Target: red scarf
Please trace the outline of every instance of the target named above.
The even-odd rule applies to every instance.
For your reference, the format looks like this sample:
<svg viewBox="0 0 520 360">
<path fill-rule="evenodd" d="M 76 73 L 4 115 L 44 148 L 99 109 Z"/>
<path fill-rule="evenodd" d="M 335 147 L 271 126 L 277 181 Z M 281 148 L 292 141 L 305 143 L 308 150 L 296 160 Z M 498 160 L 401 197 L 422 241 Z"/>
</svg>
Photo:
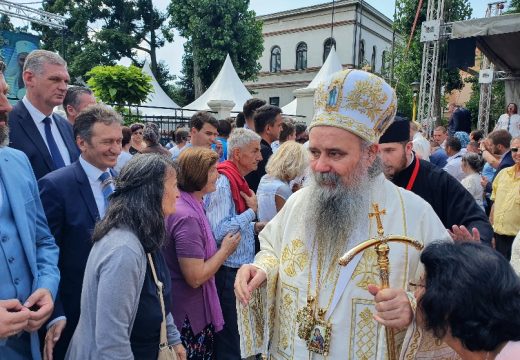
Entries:
<svg viewBox="0 0 520 360">
<path fill-rule="evenodd" d="M 247 206 L 245 201 L 239 192 L 243 192 L 249 196 L 251 195 L 251 191 L 248 184 L 245 179 L 240 173 L 237 166 L 232 162 L 228 160 L 220 163 L 217 166 L 218 173 L 223 175 L 227 177 L 230 183 L 231 191 L 232 198 L 234 203 L 237 214 L 240 214 L 247 210 Z"/>
</svg>

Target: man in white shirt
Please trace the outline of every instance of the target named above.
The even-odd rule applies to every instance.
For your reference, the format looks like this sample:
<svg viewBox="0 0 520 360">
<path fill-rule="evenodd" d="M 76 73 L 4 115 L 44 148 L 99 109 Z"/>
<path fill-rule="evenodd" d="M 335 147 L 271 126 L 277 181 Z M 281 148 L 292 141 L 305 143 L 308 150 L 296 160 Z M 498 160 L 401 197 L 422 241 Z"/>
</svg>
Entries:
<svg viewBox="0 0 520 360">
<path fill-rule="evenodd" d="M 35 50 L 27 56 L 24 66 L 23 77 L 27 92 L 25 97 L 13 107 L 13 111 L 9 114 L 10 132 L 10 142 L 9 146 L 22 151 L 28 156 L 37 180 L 50 172 L 68 165 L 77 160 L 79 153 L 72 131 L 72 127 L 67 120 L 52 111 L 55 107 L 62 104 L 66 95 L 69 78 L 66 62 L 58 55 L 52 52 L 44 50 Z"/>
<path fill-rule="evenodd" d="M 446 152 L 448 156 L 447 163 L 443 169 L 458 180 L 461 181 L 465 176 L 461 166 L 463 153 L 462 151 L 460 140 L 454 137 L 449 137 L 446 141 Z"/>
<path fill-rule="evenodd" d="M 121 151 L 122 137 L 122 120 L 120 115 L 105 105 L 97 104 L 89 107 L 77 117 L 74 127 L 77 143 L 81 151 L 79 160 L 68 166 L 50 173 L 39 180 L 40 195 L 50 229 L 60 249 L 59 269 L 62 276 L 59 288 L 54 312 L 50 319 L 45 344 L 45 351 L 48 357 L 54 353 L 54 359 L 63 359 L 69 343 L 79 319 L 80 311 L 80 300 L 84 271 L 91 247 L 91 235 L 97 220 L 103 217 L 108 205 L 108 198 L 113 189 L 112 179 L 114 175 L 110 169 L 116 165 L 117 158 Z"/>
</svg>

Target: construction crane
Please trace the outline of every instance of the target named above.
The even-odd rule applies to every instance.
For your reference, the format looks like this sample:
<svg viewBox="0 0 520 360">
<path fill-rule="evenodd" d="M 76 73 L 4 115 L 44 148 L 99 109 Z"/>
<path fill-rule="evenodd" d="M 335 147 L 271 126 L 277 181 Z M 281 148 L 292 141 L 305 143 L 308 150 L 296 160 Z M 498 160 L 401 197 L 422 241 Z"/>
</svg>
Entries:
<svg viewBox="0 0 520 360">
<path fill-rule="evenodd" d="M 10 2 L 11 1 L 0 0 L 0 14 L 4 14 L 8 16 L 25 20 L 45 26 L 61 30 L 65 30 L 68 28 L 65 24 L 65 17 L 27 6 Z"/>
</svg>

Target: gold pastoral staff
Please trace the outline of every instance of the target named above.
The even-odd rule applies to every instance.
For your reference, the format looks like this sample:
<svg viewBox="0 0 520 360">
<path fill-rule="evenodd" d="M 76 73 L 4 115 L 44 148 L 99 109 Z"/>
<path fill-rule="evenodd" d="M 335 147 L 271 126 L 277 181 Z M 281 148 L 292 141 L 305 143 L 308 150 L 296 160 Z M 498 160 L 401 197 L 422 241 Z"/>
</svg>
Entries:
<svg viewBox="0 0 520 360">
<path fill-rule="evenodd" d="M 381 219 L 381 215 L 385 215 L 386 213 L 385 209 L 379 210 L 379 206 L 376 202 L 372 204 L 374 212 L 369 213 L 369 218 L 376 218 L 378 237 L 370 239 L 356 246 L 348 251 L 339 259 L 339 263 L 341 266 L 345 266 L 359 253 L 370 247 L 374 247 L 377 254 L 377 261 L 381 283 L 381 288 L 384 289 L 389 287 L 389 249 L 388 242 L 398 242 L 413 246 L 418 250 L 423 250 L 423 244 L 411 238 L 403 236 L 385 236 Z M 398 358 L 393 331 L 391 328 L 385 327 L 389 360 L 394 360 Z"/>
</svg>

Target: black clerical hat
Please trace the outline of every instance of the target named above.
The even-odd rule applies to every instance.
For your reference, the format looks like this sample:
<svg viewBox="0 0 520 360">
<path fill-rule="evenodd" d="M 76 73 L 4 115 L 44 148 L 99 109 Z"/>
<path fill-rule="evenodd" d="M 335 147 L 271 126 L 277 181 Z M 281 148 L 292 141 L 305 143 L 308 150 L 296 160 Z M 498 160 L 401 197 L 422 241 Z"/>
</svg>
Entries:
<svg viewBox="0 0 520 360">
<path fill-rule="evenodd" d="M 387 129 L 384 134 L 380 137 L 379 142 L 380 144 L 407 141 L 409 141 L 410 137 L 410 122 L 406 117 L 396 116 L 394 121 Z"/>
</svg>

